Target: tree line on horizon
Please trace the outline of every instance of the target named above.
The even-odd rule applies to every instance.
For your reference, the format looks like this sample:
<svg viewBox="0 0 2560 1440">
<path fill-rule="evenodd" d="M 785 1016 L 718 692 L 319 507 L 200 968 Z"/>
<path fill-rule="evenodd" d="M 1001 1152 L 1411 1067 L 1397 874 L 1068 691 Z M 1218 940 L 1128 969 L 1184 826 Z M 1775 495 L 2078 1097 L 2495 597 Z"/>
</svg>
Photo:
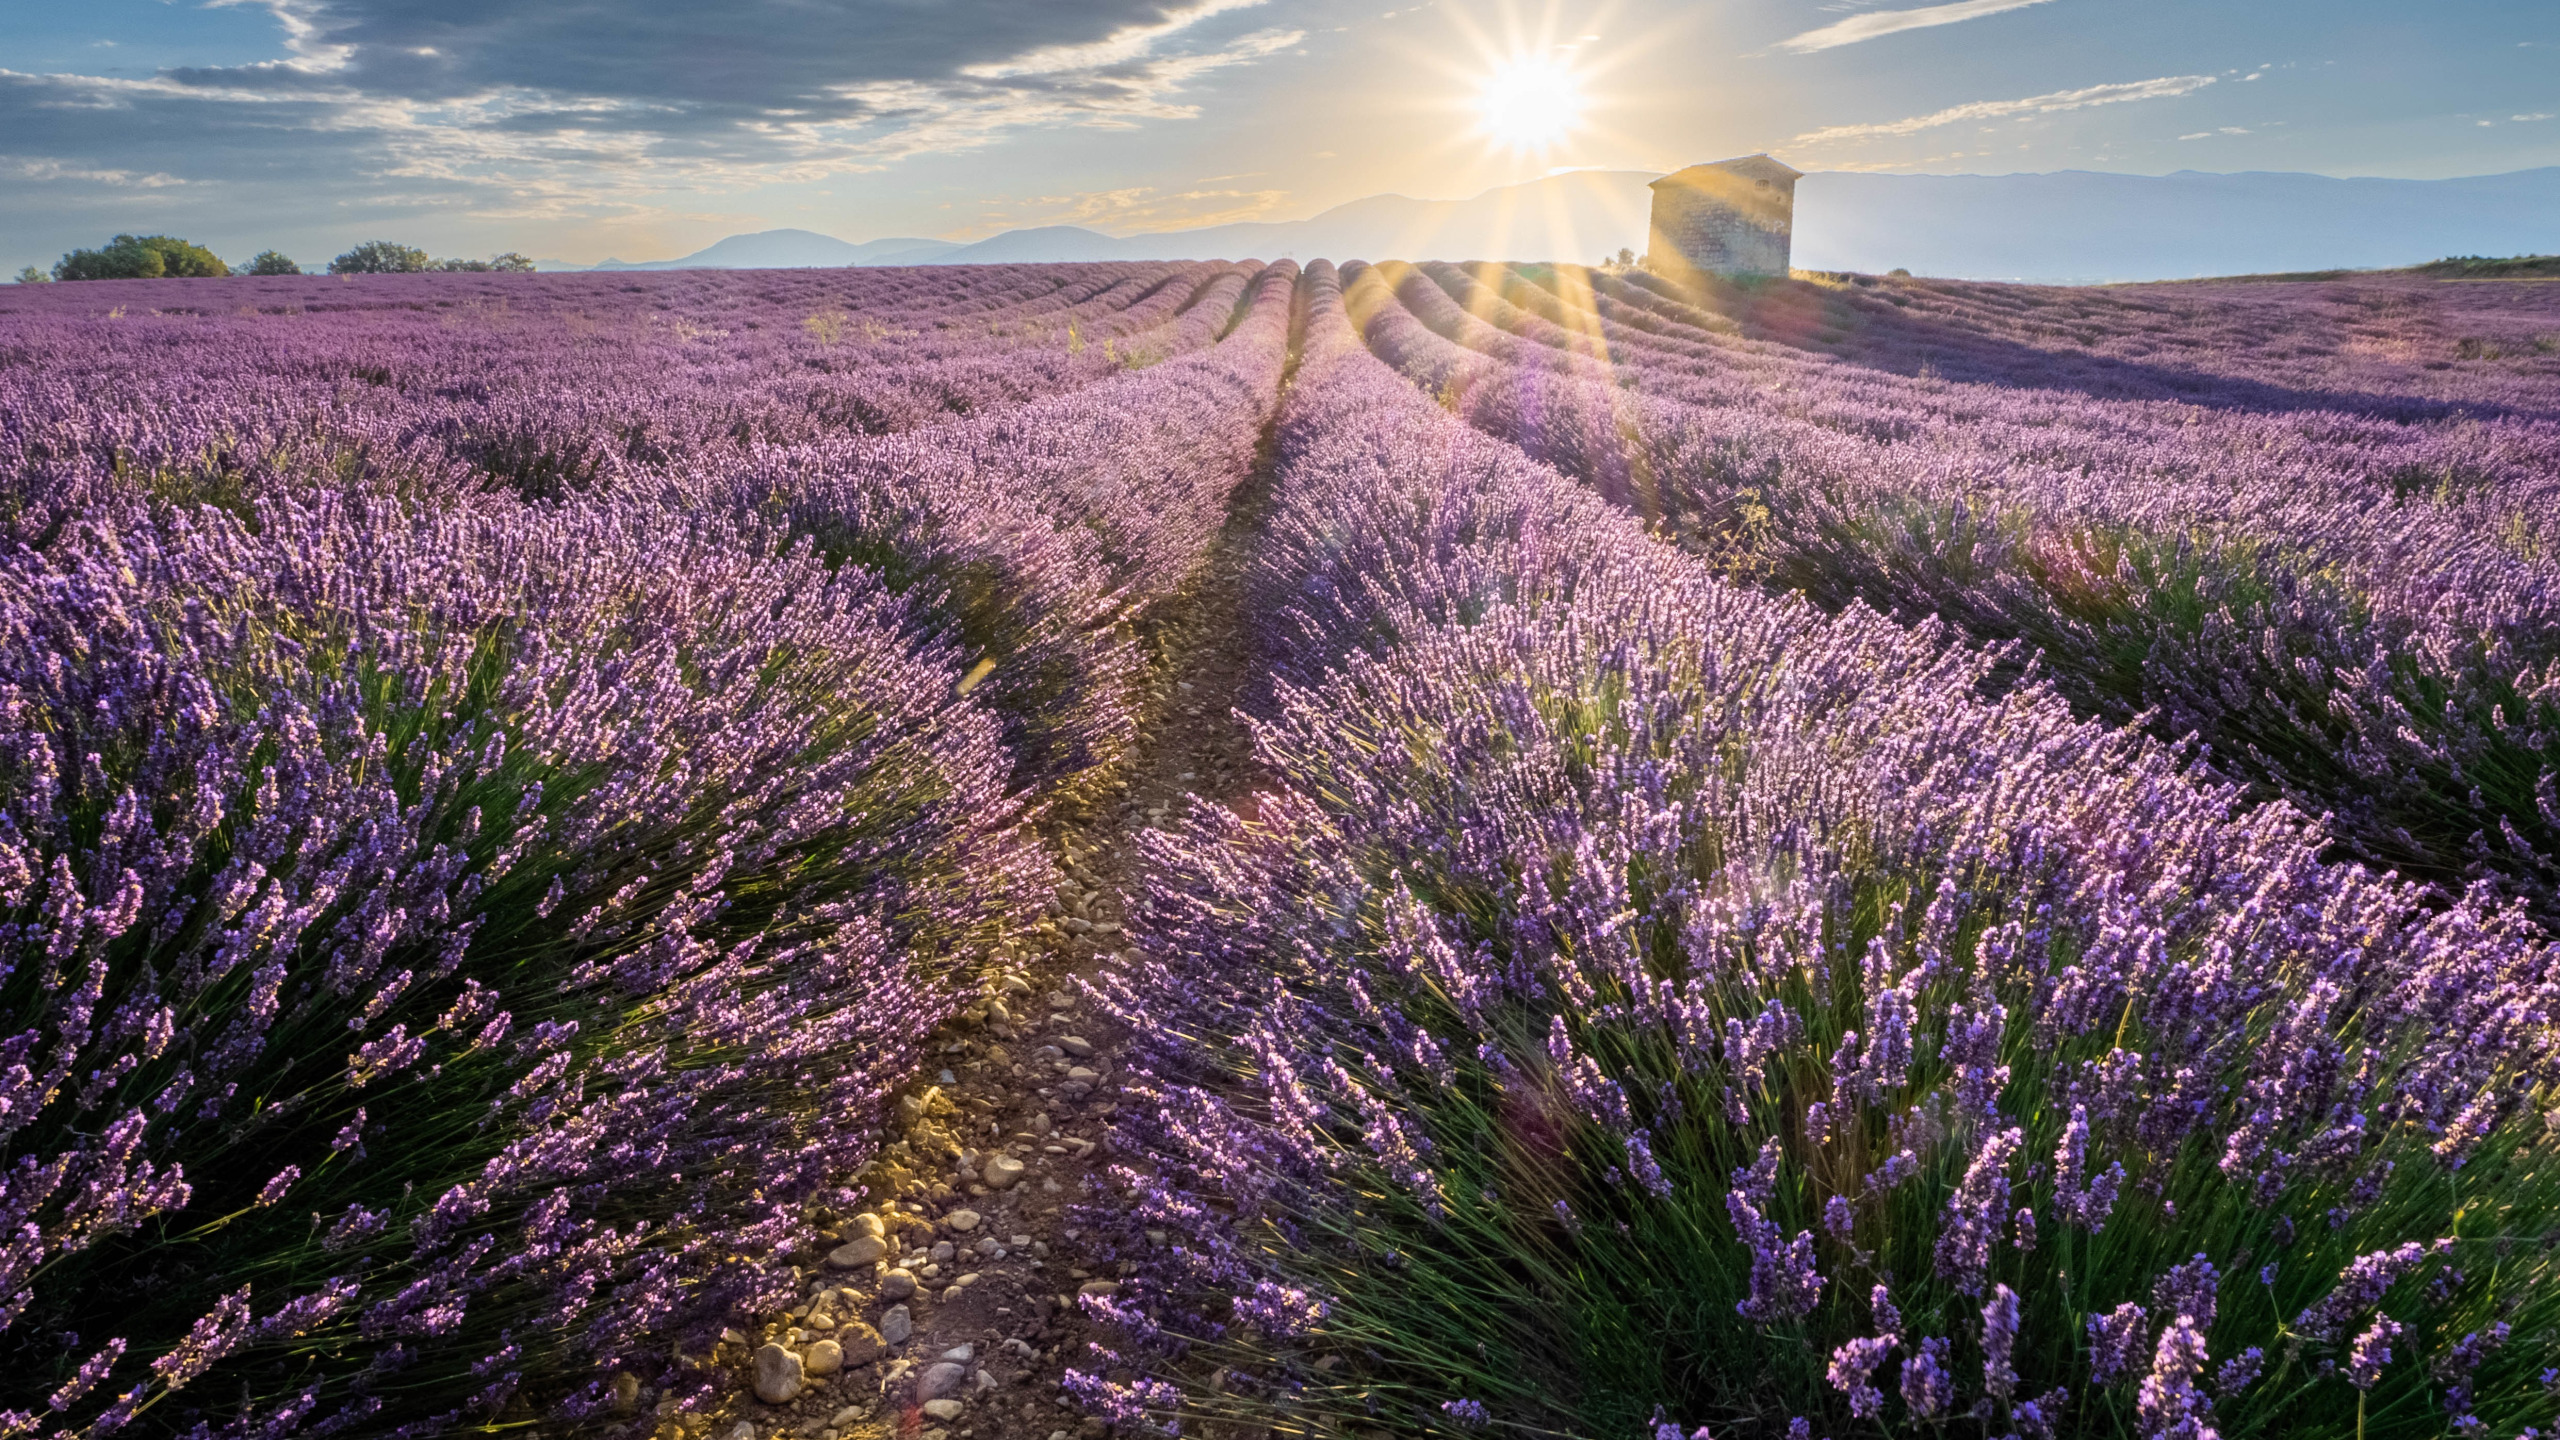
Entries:
<svg viewBox="0 0 2560 1440">
<path fill-rule="evenodd" d="M 171 278 L 210 278 L 234 275 L 293 275 L 305 273 L 299 264 L 278 250 L 267 249 L 235 268 L 205 247 L 175 236 L 118 234 L 100 248 L 71 250 L 47 272 L 34 265 L 25 266 L 16 277 L 19 284 L 106 279 Z M 330 260 L 325 272 L 332 274 L 371 274 L 441 272 L 531 273 L 535 263 L 516 251 L 503 252 L 485 260 L 433 259 L 425 249 L 385 240 L 361 243 Z"/>
</svg>

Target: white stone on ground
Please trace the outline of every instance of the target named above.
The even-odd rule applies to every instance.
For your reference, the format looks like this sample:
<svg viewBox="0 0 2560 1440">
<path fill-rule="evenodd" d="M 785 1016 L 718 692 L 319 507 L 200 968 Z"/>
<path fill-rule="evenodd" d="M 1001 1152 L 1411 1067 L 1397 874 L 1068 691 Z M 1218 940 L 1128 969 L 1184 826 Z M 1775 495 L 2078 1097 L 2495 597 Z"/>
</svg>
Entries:
<svg viewBox="0 0 2560 1440">
<path fill-rule="evenodd" d="M 804 1368 L 800 1357 L 778 1344 L 768 1343 L 756 1350 L 754 1357 L 754 1391 L 758 1398 L 769 1404 L 785 1404 L 797 1398 L 805 1387 Z"/>
<path fill-rule="evenodd" d="M 828 1256 L 828 1264 L 836 1269 L 851 1270 L 874 1264 L 885 1257 L 888 1252 L 885 1240 L 874 1235 L 861 1235 L 853 1240 L 834 1249 Z"/>
</svg>

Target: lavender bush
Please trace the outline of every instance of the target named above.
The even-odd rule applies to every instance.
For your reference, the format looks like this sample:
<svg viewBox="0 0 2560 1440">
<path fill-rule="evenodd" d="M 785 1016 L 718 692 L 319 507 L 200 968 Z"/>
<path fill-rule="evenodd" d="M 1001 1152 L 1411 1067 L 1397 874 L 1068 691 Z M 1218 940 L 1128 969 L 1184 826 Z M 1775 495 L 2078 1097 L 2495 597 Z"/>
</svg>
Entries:
<svg viewBox="0 0 2560 1440">
<path fill-rule="evenodd" d="M 860 570 L 829 571 L 771 538 L 639 507 L 489 508 L 434 515 L 352 502 L 258 508 L 254 530 L 213 509 L 122 530 L 84 526 L 3 572 L 9 946 L 9 1338 L 47 1394 L 17 1429 L 434 1432 L 505 1413 L 522 1377 L 596 1365 L 682 1386 L 652 1334 L 673 1315 L 696 1348 L 730 1308 L 789 1282 L 773 1254 L 797 1201 L 864 1153 L 883 1092 L 952 997 L 956 960 L 1045 877 L 1014 829 L 994 723 L 952 702 L 949 656 L 913 647 L 903 607 Z"/>
<path fill-rule="evenodd" d="M 1251 819 L 1202 806 L 1155 849 L 1141 963 L 1105 987 L 1144 1045 L 1122 1127 L 1129 1201 L 1092 1212 L 1142 1266 L 1103 1311 L 1131 1337 L 1079 1384 L 1105 1412 L 1132 1421 L 1235 1415 L 1304 1432 L 1684 1433 L 2090 1435 L 2515 1433 L 2551 1421 L 2560 1301 L 2551 1283 L 2554 946 L 2511 909 L 2320 861 L 2318 832 L 2284 806 L 2255 806 L 2134 733 L 2094 727 L 2032 680 L 1978 700 L 1990 657 L 1851 605 L 1836 616 L 1717 581 L 1557 474 L 1465 429 L 1363 353 L 1321 266 L 1306 358 L 1286 413 L 1275 536 L 1257 566 L 1277 684 L 1256 742 L 1274 783 Z"/>
</svg>

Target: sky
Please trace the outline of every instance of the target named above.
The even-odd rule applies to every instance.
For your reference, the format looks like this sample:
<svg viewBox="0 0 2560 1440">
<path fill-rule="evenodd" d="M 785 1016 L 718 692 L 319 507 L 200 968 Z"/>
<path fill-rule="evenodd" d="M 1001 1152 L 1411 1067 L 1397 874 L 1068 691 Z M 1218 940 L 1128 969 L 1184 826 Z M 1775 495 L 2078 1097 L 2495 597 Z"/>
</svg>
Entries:
<svg viewBox="0 0 2560 1440">
<path fill-rule="evenodd" d="M 1449 199 L 1571 168 L 1658 169 L 1766 150 L 1800 169 L 1992 174 L 2077 168 L 2142 173 L 2267 170 L 2434 179 L 2560 165 L 2560 4 L 2550 0 L 1625 0 L 1588 5 L 1448 0 L 206 0 L 0 0 L 0 266 L 43 263 L 120 231 L 184 235 L 235 261 L 272 246 L 313 267 L 355 242 L 386 237 L 462 258 L 508 250 L 580 263 L 677 257 L 731 234 L 789 226 L 859 241 L 898 235 L 973 240 L 1013 227 L 1072 223 L 1120 235 L 1247 219 L 1294 220 L 1376 193 Z M 1490 124 L 1487 87 L 1521 69 L 1565 85 L 1553 125 Z"/>
</svg>

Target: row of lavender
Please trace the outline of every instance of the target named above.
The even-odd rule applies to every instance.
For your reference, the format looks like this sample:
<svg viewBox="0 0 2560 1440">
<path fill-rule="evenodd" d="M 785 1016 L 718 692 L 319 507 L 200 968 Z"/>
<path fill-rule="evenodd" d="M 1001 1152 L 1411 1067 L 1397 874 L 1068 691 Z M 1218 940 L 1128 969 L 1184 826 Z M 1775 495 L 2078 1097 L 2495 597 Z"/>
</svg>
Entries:
<svg viewBox="0 0 2560 1440">
<path fill-rule="evenodd" d="M 225 508 L 124 493 L 67 509 L 40 545 L 0 561 L 0 1345 L 0 1435 L 404 1436 L 637 1413 L 703 1396 L 711 1336 L 793 1293 L 813 1213 L 872 1154 L 886 1097 L 970 987 L 969 965 L 1054 879 L 1025 817 L 1104 763 L 1130 724 L 1134 618 L 1196 562 L 1213 516 L 1250 466 L 1287 354 L 1293 267 L 1263 271 L 1229 334 L 1199 353 L 980 420 L 931 427 L 889 454 L 826 443 L 749 447 L 539 502 L 501 489 L 391 496 L 318 465 Z"/>
<path fill-rule="evenodd" d="M 1138 1044 L 1120 1130 L 1130 1202 L 1088 1215 L 1140 1268 L 1100 1310 L 1132 1337 L 1077 1384 L 1117 1420 L 1239 1418 L 1297 1433 L 1829 1434 L 2434 1436 L 2549 1425 L 2560 1344 L 2560 1178 L 2551 1131 L 2560 953 L 2517 913 L 2319 860 L 2319 834 L 2285 806 L 2255 807 L 2136 733 L 2080 721 L 2040 682 L 1979 699 L 1989 662 L 1934 621 L 1906 629 L 1853 602 L 1836 614 L 1719 579 L 1581 485 L 1458 422 L 1364 350 L 1327 266 L 1316 265 L 1300 374 L 1282 413 L 1280 489 L 1254 581 L 1275 681 L 1255 738 L 1272 783 L 1247 817 L 1200 806 L 1155 847 L 1136 963 L 1104 987 Z"/>
<path fill-rule="evenodd" d="M 2242 281 L 2111 287 L 2051 287 L 1920 280 L 1884 286 L 1858 276 L 1838 296 L 1862 321 L 1892 316 L 1898 324 L 1851 324 L 1838 349 L 1853 359 L 1909 372 L 1924 363 L 1952 378 L 2037 387 L 2060 383 L 2101 396 L 2227 398 L 2235 389 L 2267 400 L 2289 391 L 2323 408 L 2337 408 L 2329 397 L 2352 396 L 2414 415 L 2459 406 L 2481 413 L 2553 414 L 2552 380 L 2560 377 L 2560 337 L 2549 302 L 2535 286 L 2438 282 L 2414 276 L 2347 275 L 2312 283 L 2271 284 Z"/>
<path fill-rule="evenodd" d="M 1910 299 L 1902 283 L 1827 288 L 1803 284 L 1688 296 L 1639 271 L 1620 276 L 1569 268 L 1430 267 L 1432 275 L 1472 310 L 1518 336 L 1623 366 L 1622 382 L 1698 404 L 1746 406 L 1879 440 L 1961 446 L 2062 470 L 2132 466 L 2173 480 L 2237 462 L 2287 467 L 2310 481 L 2389 479 L 2396 490 L 2423 489 L 2442 503 L 2547 482 L 2560 447 L 2551 363 L 2501 356 L 2433 369 L 2347 365 L 2279 387 L 2264 378 L 2299 353 L 2277 338 L 2252 345 L 2179 314 L 2178 354 L 2210 337 L 2229 346 L 2196 352 L 2195 363 L 2255 373 L 2255 379 L 2155 362 L 2134 373 L 2157 391 L 2118 396 L 2104 378 L 2073 373 L 2083 348 L 2005 345 L 2000 366 L 1949 362 L 1946 349 L 1971 337 Z M 2393 348 L 2459 354 L 2459 347 L 2425 333 L 2430 312 L 2395 309 L 2406 330 Z M 2534 287 L 2505 286 L 2510 324 L 2560 322 Z M 1766 310 L 1787 301 L 1826 308 L 1822 330 L 1770 324 Z M 2411 394 L 2417 376 L 2435 380 L 2436 397 Z M 2292 291 L 2298 311 L 2323 298 Z M 1703 306 L 1719 301 L 1741 319 Z"/>
<path fill-rule="evenodd" d="M 71 507 L 133 489 L 228 504 L 276 479 L 331 470 L 386 490 L 433 493 L 498 484 L 535 497 L 592 485 L 618 474 L 687 468 L 745 445 L 894 432 L 1063 392 L 1209 343 L 1232 321 L 1249 267 L 1157 264 L 904 271 L 684 273 L 638 277 L 357 277 L 98 286 L 15 301 L 0 348 L 0 500 L 11 536 L 39 536 Z"/>
<path fill-rule="evenodd" d="M 2320 816 L 2345 853 L 2449 888 L 2489 879 L 2560 917 L 2560 521 L 2560 414 L 2394 416 L 2314 406 L 2271 412 L 2236 394 L 2224 408 L 1911 379 L 1717 334 L 1710 315 L 1609 276 L 1433 268 L 1359 272 L 1351 294 L 1372 346 L 1472 422 L 1594 483 L 1732 571 L 1835 607 L 1856 599 L 1891 612 L 1939 615 L 1991 646 L 2020 642 L 2082 712 L 2200 742 L 2220 772 Z M 2513 399 L 2530 388 L 2510 374 L 2491 387 Z"/>
</svg>

